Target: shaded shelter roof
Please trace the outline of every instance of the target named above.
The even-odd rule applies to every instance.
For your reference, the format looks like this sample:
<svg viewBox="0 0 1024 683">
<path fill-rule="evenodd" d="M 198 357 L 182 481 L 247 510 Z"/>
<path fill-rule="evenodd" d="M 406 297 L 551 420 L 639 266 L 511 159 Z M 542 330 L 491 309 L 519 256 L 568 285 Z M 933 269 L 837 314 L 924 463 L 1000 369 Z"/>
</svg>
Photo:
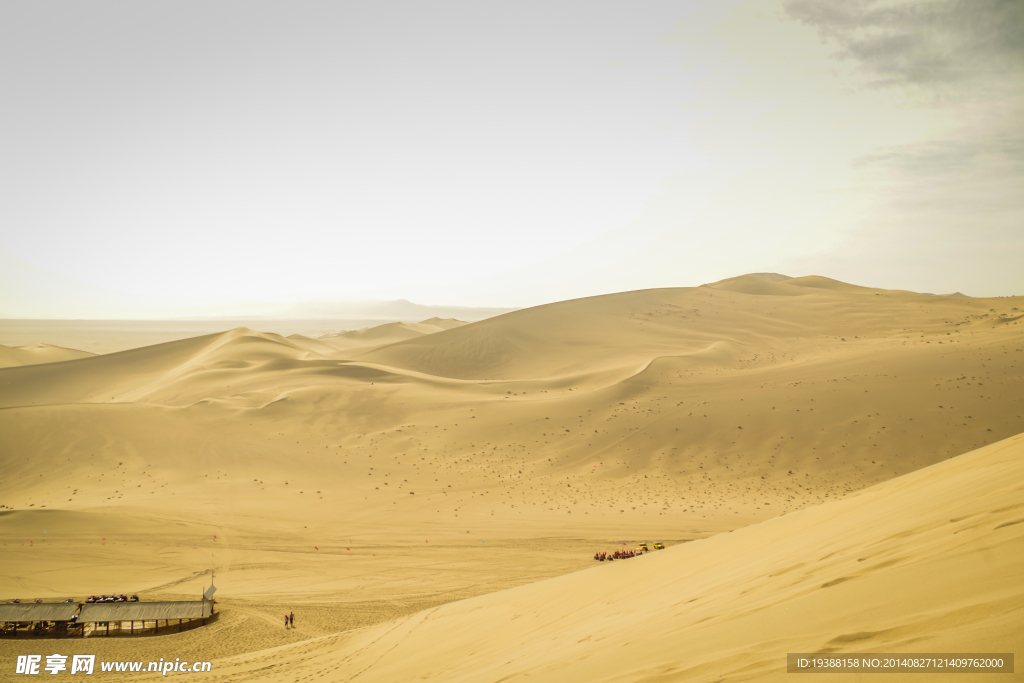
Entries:
<svg viewBox="0 0 1024 683">
<path fill-rule="evenodd" d="M 75 603 L 40 603 L 6 604 L 0 605 L 0 622 L 64 621 L 68 621 L 78 610 L 81 604 Z"/>
<path fill-rule="evenodd" d="M 95 603 L 83 604 L 79 622 L 114 621 L 134 621 L 168 619 L 193 619 L 209 617 L 212 612 L 212 602 L 207 600 L 199 601 L 151 602 Z"/>
</svg>

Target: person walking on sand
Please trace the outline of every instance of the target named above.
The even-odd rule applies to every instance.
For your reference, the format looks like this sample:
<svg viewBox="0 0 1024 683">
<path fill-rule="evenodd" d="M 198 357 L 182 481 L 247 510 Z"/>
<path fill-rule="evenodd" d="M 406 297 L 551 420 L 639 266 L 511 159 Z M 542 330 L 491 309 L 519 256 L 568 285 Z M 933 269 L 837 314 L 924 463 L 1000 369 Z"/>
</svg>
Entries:
<svg viewBox="0 0 1024 683">
<path fill-rule="evenodd" d="M 284 616 L 284 621 L 285 627 L 287 630 L 289 623 L 289 616 L 287 615 Z"/>
<path fill-rule="evenodd" d="M 292 628 L 294 628 L 294 614 L 293 612 L 289 614 L 289 624 L 290 622 Z"/>
</svg>

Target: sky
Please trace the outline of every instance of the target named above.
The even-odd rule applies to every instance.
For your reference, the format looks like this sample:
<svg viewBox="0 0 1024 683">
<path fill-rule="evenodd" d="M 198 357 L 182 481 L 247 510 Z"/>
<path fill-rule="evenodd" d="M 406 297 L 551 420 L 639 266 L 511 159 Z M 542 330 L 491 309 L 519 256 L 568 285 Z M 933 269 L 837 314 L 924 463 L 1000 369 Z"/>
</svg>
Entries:
<svg viewBox="0 0 1024 683">
<path fill-rule="evenodd" d="M 725 0 L 505 2 L 178 1 L 0 2 L 0 188 L 0 318 L 118 318 L 257 313 L 305 301 L 403 298 L 424 304 L 522 307 L 564 299 L 648 287 L 693 286 L 749 272 L 822 275 L 869 286 L 985 296 L 1024 294 L 1024 4 L 1016 0 Z"/>
</svg>

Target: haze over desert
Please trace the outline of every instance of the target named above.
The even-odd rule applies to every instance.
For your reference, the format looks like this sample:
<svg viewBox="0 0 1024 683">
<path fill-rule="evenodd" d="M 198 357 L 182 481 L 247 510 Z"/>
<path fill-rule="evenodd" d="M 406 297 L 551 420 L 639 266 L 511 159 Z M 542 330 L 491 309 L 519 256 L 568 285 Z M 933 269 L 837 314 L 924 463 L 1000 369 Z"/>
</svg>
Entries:
<svg viewBox="0 0 1024 683">
<path fill-rule="evenodd" d="M 0 682 L 54 676 L 143 681 L 180 677 L 212 682 L 715 683 L 782 681 L 1014 680 L 1024 648 L 1024 266 L 1024 2 L 1001 0 L 691 0 L 515 2 L 56 1 L 0 4 L 0 479 Z"/>
</svg>

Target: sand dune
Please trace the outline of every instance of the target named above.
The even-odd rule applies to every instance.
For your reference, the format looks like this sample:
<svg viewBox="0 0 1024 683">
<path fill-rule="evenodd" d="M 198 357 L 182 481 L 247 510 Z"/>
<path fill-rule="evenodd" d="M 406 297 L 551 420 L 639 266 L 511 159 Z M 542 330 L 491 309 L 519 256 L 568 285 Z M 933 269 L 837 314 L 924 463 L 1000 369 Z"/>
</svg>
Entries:
<svg viewBox="0 0 1024 683">
<path fill-rule="evenodd" d="M 297 345 L 321 357 L 331 357 L 335 355 L 338 349 L 334 346 L 319 339 L 299 334 L 288 335 L 287 339 L 293 342 Z"/>
<path fill-rule="evenodd" d="M 499 509 L 514 519 L 552 510 L 598 517 L 668 517 L 681 509 L 705 523 L 735 523 L 793 509 L 897 476 L 1018 432 L 1021 425 L 1020 321 L 1015 317 L 1016 299 L 962 300 L 858 288 L 836 291 L 794 285 L 804 295 L 766 296 L 703 288 L 633 292 L 548 305 L 355 353 L 350 359 L 322 356 L 305 341 L 244 329 L 65 363 L 4 369 L 0 407 L 91 404 L 91 428 L 102 433 L 106 419 L 118 421 L 126 404 L 190 407 L 219 425 L 215 432 L 232 453 L 279 433 L 297 433 L 294 421 L 322 414 L 325 428 L 299 435 L 288 457 L 291 466 L 312 472 L 321 466 L 313 448 L 349 452 L 362 464 L 374 453 L 398 459 L 412 447 L 431 459 L 400 477 L 436 492 L 461 479 L 504 493 Z M 12 443 L 23 443 L 43 469 L 49 456 L 31 444 L 34 436 L 11 424 Z M 555 494 L 555 481 L 581 484 L 570 502 Z M 188 439 L 187 415 L 177 430 Z"/>
<path fill-rule="evenodd" d="M 34 344 L 29 346 L 11 347 L 0 345 L 0 368 L 60 362 L 93 356 L 93 353 L 44 344 Z"/>
<path fill-rule="evenodd" d="M 246 328 L 239 328 L 232 331 L 110 354 L 89 357 L 65 364 L 11 368 L 5 376 L 7 382 L 6 391 L 0 393 L 0 407 L 54 404 L 122 402 L 144 399 L 152 390 L 171 389 L 183 377 L 202 377 L 217 386 L 220 374 L 272 365 L 273 362 L 317 358 L 315 354 L 291 340 L 272 334 L 254 332 Z"/>
<path fill-rule="evenodd" d="M 350 635 L 327 639 L 303 648 L 304 658 L 287 673 L 296 677 L 329 674 L 334 680 L 541 681 L 786 680 L 786 652 L 1019 652 L 1024 643 L 1024 434 L 862 491 L 841 500 L 654 554 L 444 606 Z M 267 665 L 267 655 L 228 659 L 219 673 L 237 678 Z M 287 659 L 298 645 L 273 653 Z"/>
<path fill-rule="evenodd" d="M 343 329 L 356 329 L 393 321 L 379 319 L 323 318 L 317 319 L 254 319 L 146 320 L 20 320 L 0 319 L 0 343 L 10 346 L 20 346 L 41 341 L 98 354 L 107 354 L 223 332 L 228 329 L 242 327 L 274 332 L 286 336 L 297 334 L 312 338 Z"/>
<path fill-rule="evenodd" d="M 462 326 L 467 324 L 453 319 L 432 318 L 418 323 L 391 323 L 365 328 L 354 331 L 323 335 L 319 337 L 318 341 L 338 351 L 350 351 L 354 349 L 362 349 L 370 347 L 377 347 L 419 337 Z"/>
<path fill-rule="evenodd" d="M 358 358 L 439 375 L 464 379 L 524 379 L 643 364 L 656 356 L 696 351 L 716 342 L 727 341 L 758 357 L 758 365 L 768 362 L 769 355 L 782 349 L 803 355 L 844 339 L 907 338 L 914 329 L 926 335 L 965 330 L 964 326 L 989 313 L 982 300 L 948 300 L 920 294 L 870 289 L 815 276 L 772 281 L 756 276 L 743 276 L 701 287 L 635 291 L 561 302 L 514 312 L 427 337 L 419 337 L 360 354 Z M 1008 311 L 1005 300 L 998 301 Z"/>
<path fill-rule="evenodd" d="M 466 322 L 453 318 L 444 318 L 435 317 L 421 321 L 421 325 L 429 325 L 443 329 L 451 329 L 465 325 Z"/>
<path fill-rule="evenodd" d="M 849 535 L 852 549 L 877 541 L 901 559 L 878 576 L 902 578 L 903 565 L 947 571 L 933 551 L 947 541 L 925 534 L 901 556 L 893 539 L 905 523 L 930 517 L 928 471 L 969 482 L 969 470 L 1020 447 L 1018 440 L 950 462 L 944 461 L 1024 432 L 1024 298 L 975 299 L 857 287 L 822 278 L 756 274 L 699 287 L 647 290 L 554 303 L 464 325 L 442 320 L 360 331 L 351 338 L 284 336 L 243 328 L 104 355 L 0 370 L 0 597 L 56 597 L 119 590 L 154 596 L 196 595 L 215 568 L 223 613 L 217 625 L 170 638 L 177 656 L 220 658 L 232 678 L 290 676 L 247 668 L 294 643 L 330 679 L 343 679 L 378 651 L 351 628 L 391 622 L 394 634 L 413 628 L 409 646 L 375 630 L 441 680 L 445 670 L 421 648 L 416 620 L 439 618 L 438 634 L 457 624 L 486 633 L 455 601 L 524 585 L 522 616 L 507 633 L 537 677 L 592 657 L 624 680 L 677 680 L 680 656 L 703 662 L 690 677 L 710 676 L 731 646 L 756 673 L 792 644 L 816 648 L 857 633 L 897 634 L 941 640 L 948 618 L 937 610 L 936 629 L 886 621 L 855 589 L 874 560 L 835 565 L 816 552 L 835 509 L 863 519 L 865 528 Z M 760 604 L 774 618 L 806 588 L 838 611 L 835 622 L 810 620 L 806 631 L 780 631 L 779 642 L 742 640 L 743 634 L 765 631 L 751 610 Z M 657 538 L 682 548 L 585 573 L 594 551 Z M 499 649 L 481 645 L 493 663 L 451 649 L 452 680 L 475 680 L 472 670 L 524 676 Z M 587 630 L 607 637 L 552 649 L 566 656 L 551 661 L 519 626 L 533 621 L 538 634 Z M 581 606 L 563 582 L 564 601 L 535 582 L 555 576 L 615 595 Z M 748 558 L 750 569 L 720 570 L 742 589 L 715 584 L 709 570 L 747 552 L 731 544 L 744 537 L 762 557 Z M 958 505 L 969 511 L 1013 492 L 966 485 Z M 156 653 L 152 642 L 89 640 L 96 652 Z M 669 575 L 688 576 L 700 601 L 660 600 L 657 592 L 683 595 Z M 905 499 L 921 503 L 902 512 L 890 494 L 901 480 L 925 487 Z M 643 617 L 608 578 L 620 575 L 638 591 Z M 306 616 L 298 631 L 283 632 L 278 615 L 290 608 Z M 651 641 L 682 648 L 672 657 L 626 634 L 627 625 Z M 527 616 L 543 600 L 550 600 L 550 625 Z M 707 600 L 709 620 L 699 627 L 686 620 Z M 611 653 L 622 648 L 636 669 L 617 669 Z M 678 644 L 671 622 L 707 652 Z M 821 504 L 873 500 L 877 510 Z M 1002 477 L 1009 487 L 1020 473 L 1006 467 Z M 395 622 L 451 602 L 452 607 Z M 977 635 L 996 631 L 979 620 Z"/>
</svg>

